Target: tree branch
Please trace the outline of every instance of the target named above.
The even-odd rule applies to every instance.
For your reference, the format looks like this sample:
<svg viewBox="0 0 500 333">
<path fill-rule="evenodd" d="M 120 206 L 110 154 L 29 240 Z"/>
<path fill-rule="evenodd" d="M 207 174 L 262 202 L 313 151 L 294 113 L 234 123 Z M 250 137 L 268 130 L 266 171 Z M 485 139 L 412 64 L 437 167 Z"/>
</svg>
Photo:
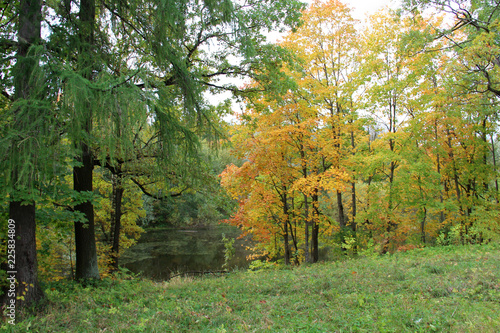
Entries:
<svg viewBox="0 0 500 333">
<path fill-rule="evenodd" d="M 134 178 L 130 178 L 140 189 L 146 196 L 153 198 L 157 200 L 162 200 L 165 198 L 153 194 L 148 191 L 143 184 L 142 184 L 137 180 Z M 171 197 L 176 197 L 182 195 L 183 192 L 189 188 L 187 187 L 177 193 L 172 193 L 168 195 Z"/>
</svg>

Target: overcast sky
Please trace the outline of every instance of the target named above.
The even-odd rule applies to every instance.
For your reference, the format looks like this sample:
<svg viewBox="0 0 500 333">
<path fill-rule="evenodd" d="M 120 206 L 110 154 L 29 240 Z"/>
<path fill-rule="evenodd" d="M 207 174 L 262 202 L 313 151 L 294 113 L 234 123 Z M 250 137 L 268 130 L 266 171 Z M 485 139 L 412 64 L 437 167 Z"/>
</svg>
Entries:
<svg viewBox="0 0 500 333">
<path fill-rule="evenodd" d="M 370 15 L 374 13 L 378 10 L 385 6 L 392 8 L 396 8 L 400 6 L 401 2 L 400 0 L 339 0 L 349 6 L 349 7 L 354 8 L 353 17 L 357 19 L 362 20 L 366 14 Z"/>
</svg>

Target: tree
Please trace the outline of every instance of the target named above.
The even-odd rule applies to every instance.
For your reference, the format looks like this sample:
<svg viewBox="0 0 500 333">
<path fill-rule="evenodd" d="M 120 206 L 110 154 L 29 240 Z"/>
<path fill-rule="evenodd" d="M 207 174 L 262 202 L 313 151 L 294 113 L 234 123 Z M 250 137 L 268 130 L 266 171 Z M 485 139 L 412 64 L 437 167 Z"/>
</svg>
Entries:
<svg viewBox="0 0 500 333">
<path fill-rule="evenodd" d="M 143 207 L 142 193 L 130 179 L 123 174 L 115 174 L 104 168 L 100 168 L 94 175 L 94 186 L 99 192 L 101 196 L 95 215 L 95 219 L 99 237 L 98 237 L 105 260 L 100 259 L 100 263 L 104 262 L 107 267 L 100 268 L 100 272 L 112 270 L 117 270 L 121 253 L 135 243 L 143 231 L 143 229 L 137 225 L 137 221 L 141 218 L 145 217 L 145 211 Z"/>
<path fill-rule="evenodd" d="M 430 9 L 447 16 L 449 25 L 436 26 L 433 33 L 428 36 L 427 49 L 440 50 L 432 45 L 439 41 L 445 41 L 447 61 L 441 65 L 445 68 L 440 83 L 448 88 L 440 97 L 440 121 L 436 120 L 436 138 L 441 123 L 441 138 L 445 138 L 437 163 L 439 172 L 447 176 L 449 180 L 443 182 L 443 192 L 452 198 L 459 213 L 457 219 L 461 242 L 483 240 L 483 235 L 478 230 L 495 230 L 495 226 L 484 221 L 476 211 L 483 211 L 486 206 L 488 211 L 498 209 L 495 205 L 497 193 L 495 183 L 496 174 L 493 178 L 486 175 L 492 175 L 496 163 L 494 156 L 494 145 L 489 142 L 488 137 L 492 138 L 498 125 L 498 114 L 496 110 L 499 95 L 498 86 L 500 82 L 496 68 L 499 50 L 497 4 L 484 1 L 474 1 L 467 3 L 456 1 L 414 1 L 405 3 L 406 8 L 416 14 L 420 9 Z"/>
<path fill-rule="evenodd" d="M 241 227 L 245 233 L 251 233 L 254 239 L 259 242 L 258 247 L 263 249 L 263 255 L 269 255 L 275 257 L 283 255 L 285 264 L 289 264 L 291 259 L 290 234 L 296 251 L 298 250 L 297 242 L 291 229 L 291 218 L 292 210 L 290 206 L 291 187 L 296 176 L 293 167 L 294 161 L 289 152 L 290 148 L 288 144 L 290 136 L 284 134 L 289 130 L 293 130 L 293 125 L 290 126 L 286 119 L 289 108 L 272 108 L 270 113 L 260 114 L 254 111 L 245 114 L 245 122 L 237 129 L 239 133 L 233 136 L 232 141 L 235 146 L 235 155 L 243 157 L 247 160 L 240 168 L 233 165 L 228 166 L 221 175 L 221 182 L 233 198 L 238 200 L 240 204 L 238 211 L 228 222 Z M 277 236 L 283 240 L 282 246 L 276 246 Z"/>
<path fill-rule="evenodd" d="M 133 158 L 133 141 L 128 130 L 137 119 L 149 119 L 157 131 L 159 139 L 155 155 L 159 164 L 174 163 L 176 144 L 174 135 L 183 140 L 183 145 L 195 155 L 201 127 L 213 131 L 218 111 L 204 103 L 202 93 L 210 89 L 214 91 L 226 90 L 238 92 L 234 85 L 218 85 L 216 79 L 223 76 L 257 76 L 263 67 L 272 67 L 271 61 L 281 62 L 279 50 L 264 43 L 263 31 L 281 27 L 293 27 L 297 22 L 301 3 L 287 1 L 251 2 L 243 5 L 226 1 L 131 2 L 122 6 L 115 2 L 101 3 L 88 0 L 80 2 L 78 15 L 74 15 L 69 2 L 54 7 L 56 20 L 47 22 L 51 28 L 47 46 L 51 54 L 51 63 L 61 78 L 58 84 L 62 93 L 62 113 L 66 115 L 64 132 L 74 144 L 74 188 L 78 193 L 74 205 L 79 214 L 75 224 L 75 240 L 77 248 L 77 262 L 76 277 L 81 279 L 98 278 L 92 205 L 92 170 L 95 165 L 108 165 L 116 169 L 120 157 Z M 214 52 L 207 52 L 206 47 L 220 42 L 221 46 Z M 137 100 L 134 110 L 123 100 Z M 106 134 L 105 126 L 111 125 L 118 130 Z M 228 61 L 230 55 L 236 55 L 235 61 Z M 110 43 L 113 38 L 118 43 Z"/>
<path fill-rule="evenodd" d="M 357 123 L 357 99 L 355 95 L 356 89 L 361 83 L 358 73 L 358 44 L 359 38 L 356 28 L 357 21 L 352 18 L 350 8 L 338 1 L 333 0 L 325 2 L 315 1 L 308 10 L 304 12 L 304 24 L 295 32 L 288 35 L 283 44 L 301 56 L 302 62 L 302 77 L 298 78 L 298 84 L 302 89 L 300 96 L 306 99 L 318 109 L 318 119 L 329 126 L 319 131 L 330 149 L 324 151 L 327 162 L 319 169 L 330 169 L 347 171 L 347 158 L 354 150 L 356 145 Z M 348 223 L 353 233 L 356 229 L 356 187 L 354 174 L 350 180 L 351 190 L 351 200 L 350 215 L 344 205 L 343 194 L 345 185 L 335 189 L 337 209 L 336 213 L 338 224 L 344 233 Z"/>
<path fill-rule="evenodd" d="M 304 259 L 314 262 L 319 260 L 319 244 L 320 228 L 325 229 L 325 217 L 321 215 L 320 198 L 324 192 L 339 188 L 347 176 L 336 168 L 324 168 L 325 164 L 331 163 L 330 144 L 320 134 L 321 124 L 316 107 L 303 98 L 298 98 L 292 91 L 279 100 L 273 100 L 264 95 L 248 104 L 249 108 L 242 117 L 242 123 L 234 128 L 236 132 L 232 138 L 235 154 L 246 161 L 241 167 L 231 165 L 221 174 L 222 184 L 240 204 L 238 211 L 228 222 L 240 226 L 245 231 L 253 234 L 271 257 L 283 256 L 286 264 L 291 263 L 292 258 L 297 263 Z M 282 245 L 277 247 L 277 237 L 282 240 Z"/>
<path fill-rule="evenodd" d="M 9 218 L 15 222 L 15 263 L 9 267 L 9 271 L 16 271 L 16 295 L 19 299 L 18 305 L 27 305 L 42 299 L 43 293 L 38 283 L 37 266 L 35 209 L 35 196 L 33 192 L 40 168 L 37 159 L 42 157 L 36 151 L 37 141 L 43 145 L 43 134 L 39 136 L 41 130 L 32 125 L 41 121 L 44 117 L 45 110 L 39 101 L 43 98 L 39 92 L 38 63 L 36 47 L 40 42 L 41 26 L 41 2 L 37 0 L 20 1 L 17 15 L 18 23 L 17 60 L 14 72 L 14 88 L 15 92 L 10 133 L 14 134 L 7 151 L 10 159 L 7 170 L 10 172 L 8 184 L 10 189 Z M 23 163 L 27 164 L 28 168 L 22 167 Z"/>
<path fill-rule="evenodd" d="M 76 262 L 75 279 L 98 279 L 99 275 L 95 235 L 94 214 L 93 206 L 91 200 L 84 200 L 75 206 L 75 210 L 82 214 L 84 221 L 75 221 L 75 230 Z M 93 72 L 96 67 L 95 60 L 95 39 L 94 41 L 96 8 L 95 0 L 81 0 L 78 14 L 80 22 L 79 30 L 80 36 L 80 45 L 78 53 L 78 67 L 81 72 L 82 79 L 92 81 Z M 85 139 L 76 139 L 75 143 L 80 154 L 76 159 L 78 163 L 73 169 L 73 182 L 75 191 L 80 192 L 92 193 L 93 170 L 94 166 L 90 142 Z M 87 100 L 81 106 L 81 110 L 76 111 L 84 116 L 79 120 L 83 137 L 88 137 L 91 135 L 94 109 L 91 100 Z"/>
</svg>

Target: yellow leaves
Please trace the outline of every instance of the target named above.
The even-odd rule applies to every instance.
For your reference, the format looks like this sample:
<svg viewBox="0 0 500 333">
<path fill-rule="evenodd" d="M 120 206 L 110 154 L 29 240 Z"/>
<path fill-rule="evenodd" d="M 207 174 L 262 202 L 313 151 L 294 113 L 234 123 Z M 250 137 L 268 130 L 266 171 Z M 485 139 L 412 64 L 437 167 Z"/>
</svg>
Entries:
<svg viewBox="0 0 500 333">
<path fill-rule="evenodd" d="M 73 243 L 71 237 L 72 228 L 68 224 L 68 228 L 63 229 L 57 226 L 50 225 L 42 227 L 37 224 L 37 241 L 38 263 L 38 273 L 40 277 L 48 281 L 59 281 L 70 275 L 70 267 L 69 256 L 71 250 L 74 254 Z"/>
<path fill-rule="evenodd" d="M 346 182 L 350 181 L 350 177 L 348 173 L 342 170 L 331 168 L 323 173 L 323 176 L 320 182 L 320 186 L 325 190 L 330 191 L 336 190 L 337 191 L 342 191 L 342 192 L 346 190 Z"/>
<path fill-rule="evenodd" d="M 346 183 L 351 179 L 347 172 L 332 168 L 331 168 L 320 174 L 311 174 L 306 177 L 302 177 L 296 180 L 293 184 L 290 189 L 290 193 L 296 191 L 308 196 L 312 196 L 314 194 L 319 190 L 330 192 L 339 191 L 344 191 L 346 187 Z"/>
</svg>

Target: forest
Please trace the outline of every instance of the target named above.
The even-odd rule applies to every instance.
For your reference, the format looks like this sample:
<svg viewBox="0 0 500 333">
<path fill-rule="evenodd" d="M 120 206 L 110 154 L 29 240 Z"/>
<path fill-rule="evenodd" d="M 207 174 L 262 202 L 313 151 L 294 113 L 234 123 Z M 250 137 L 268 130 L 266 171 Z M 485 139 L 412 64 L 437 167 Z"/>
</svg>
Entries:
<svg viewBox="0 0 500 333">
<path fill-rule="evenodd" d="M 362 21 L 353 18 L 353 9 L 339 0 L 317 0 L 310 4 L 287 0 L 49 0 L 0 1 L 0 232 L 1 248 L 0 285 L 4 316 L 10 303 L 20 310 L 47 298 L 46 284 L 74 280 L 84 286 L 120 273 L 119 256 L 137 241 L 145 229 L 160 224 L 177 225 L 224 222 L 238 227 L 255 241 L 254 256 L 287 266 L 314 263 L 326 259 L 320 254 L 327 250 L 341 257 L 380 255 L 430 247 L 498 243 L 500 234 L 498 167 L 498 103 L 500 99 L 500 2 L 489 0 L 405 0 L 401 9 L 385 8 Z M 277 42 L 269 36 L 278 33 Z"/>
<path fill-rule="evenodd" d="M 284 92 L 271 94 L 262 86 L 262 94 L 248 98 L 247 107 L 231 130 L 232 149 L 244 163 L 240 168 L 230 164 L 222 174 L 222 184 L 239 203 L 239 210 L 228 222 L 241 226 L 260 241 L 260 250 L 273 256 L 284 256 L 285 263 L 306 261 L 317 262 L 320 245 L 333 241 L 345 251 L 353 252 L 372 247 L 383 253 L 429 245 L 480 243 L 498 241 L 497 116 L 499 59 L 496 38 L 497 6 L 475 1 L 469 9 L 463 2 L 424 3 L 408 12 L 385 10 L 371 16 L 363 27 L 353 19 L 347 6 L 337 1 L 325 3 L 315 3 L 303 14 L 303 24 L 294 32 L 286 35 L 280 45 L 297 56 L 297 62 L 282 68 L 293 83 L 293 87 Z M 259 89 L 259 82 L 250 86 Z"/>
</svg>

